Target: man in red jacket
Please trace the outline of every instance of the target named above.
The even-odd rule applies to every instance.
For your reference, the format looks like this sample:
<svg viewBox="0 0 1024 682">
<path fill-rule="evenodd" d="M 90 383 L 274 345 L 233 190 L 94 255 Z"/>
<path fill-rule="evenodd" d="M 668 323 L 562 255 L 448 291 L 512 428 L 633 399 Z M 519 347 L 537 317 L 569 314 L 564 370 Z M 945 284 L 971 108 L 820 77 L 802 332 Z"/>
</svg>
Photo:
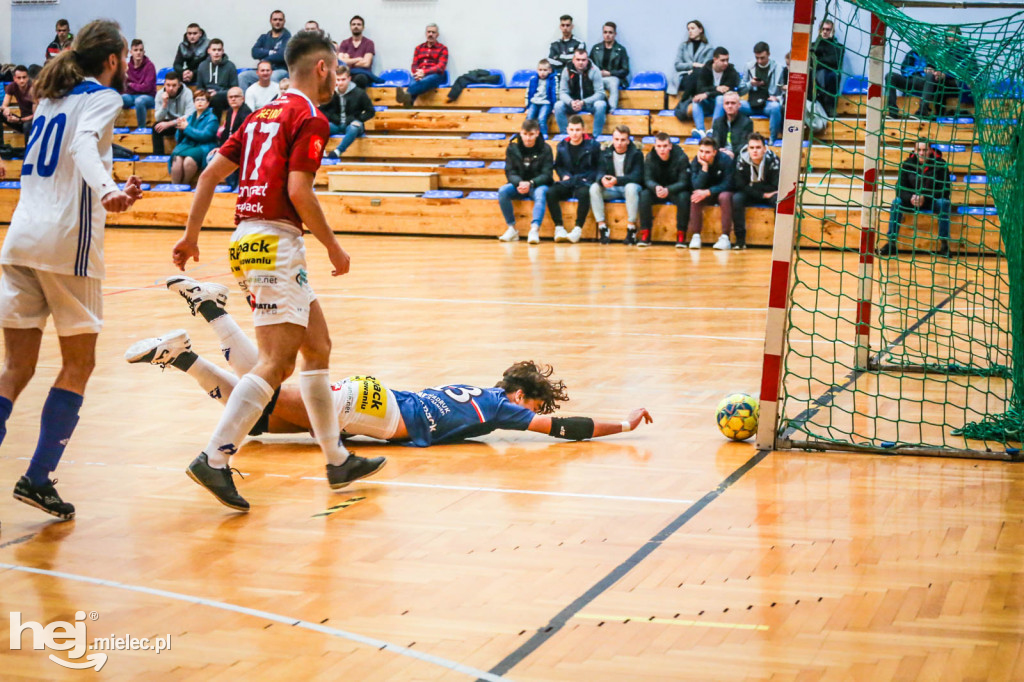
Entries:
<svg viewBox="0 0 1024 682">
<path fill-rule="evenodd" d="M 142 128 L 147 127 L 148 110 L 153 109 L 155 105 L 156 85 L 156 70 L 152 61 L 146 56 L 143 41 L 135 38 L 131 43 L 131 59 L 128 64 L 125 82 L 125 92 L 122 97 L 126 109 L 134 108 L 136 113 L 137 127 Z"/>
</svg>

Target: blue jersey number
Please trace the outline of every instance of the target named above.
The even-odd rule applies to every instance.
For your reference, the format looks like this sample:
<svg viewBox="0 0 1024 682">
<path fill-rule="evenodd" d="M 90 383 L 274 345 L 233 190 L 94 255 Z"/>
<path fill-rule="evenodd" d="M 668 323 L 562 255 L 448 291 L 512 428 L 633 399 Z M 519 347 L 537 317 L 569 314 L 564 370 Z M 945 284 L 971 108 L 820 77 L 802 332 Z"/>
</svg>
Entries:
<svg viewBox="0 0 1024 682">
<path fill-rule="evenodd" d="M 22 167 L 21 176 L 31 176 L 35 170 L 40 177 L 49 177 L 53 175 L 57 167 L 63 137 L 67 118 L 62 112 L 47 122 L 46 117 L 37 117 L 33 122 L 25 155 L 25 162 Z M 37 151 L 34 164 L 31 160 L 33 151 Z M 38 141 L 40 146 L 35 147 Z"/>
<path fill-rule="evenodd" d="M 480 396 L 483 392 L 482 389 L 475 387 L 469 387 L 465 388 L 457 386 L 439 386 L 432 389 L 444 393 L 453 400 L 459 403 L 467 403 L 474 397 Z"/>
</svg>

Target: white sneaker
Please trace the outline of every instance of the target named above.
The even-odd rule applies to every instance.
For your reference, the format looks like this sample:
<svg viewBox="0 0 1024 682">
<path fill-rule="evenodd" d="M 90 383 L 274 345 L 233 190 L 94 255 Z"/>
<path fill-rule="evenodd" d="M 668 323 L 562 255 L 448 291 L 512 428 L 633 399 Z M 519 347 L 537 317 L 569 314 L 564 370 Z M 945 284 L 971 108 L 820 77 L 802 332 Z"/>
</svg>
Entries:
<svg viewBox="0 0 1024 682">
<path fill-rule="evenodd" d="M 572 243 L 577 243 L 580 241 L 582 234 L 582 228 L 576 225 L 568 234 L 567 239 Z"/>
<path fill-rule="evenodd" d="M 695 233 L 691 238 L 689 245 L 689 249 L 700 249 L 702 245 L 700 233 Z"/>
<path fill-rule="evenodd" d="M 183 329 L 179 329 L 158 337 L 143 339 L 131 345 L 126 351 L 124 356 L 127 363 L 141 363 L 145 362 L 162 367 L 173 362 L 180 354 L 191 350 L 191 343 L 187 331 Z"/>
<path fill-rule="evenodd" d="M 189 305 L 191 314 L 195 316 L 201 303 L 208 301 L 212 301 L 222 310 L 226 308 L 229 290 L 226 286 L 211 282 L 200 282 L 184 275 L 176 275 L 166 279 L 166 285 L 168 289 L 181 295 Z"/>
<path fill-rule="evenodd" d="M 718 250 L 730 250 L 732 247 L 730 239 L 727 235 L 722 234 L 717 240 L 713 246 L 713 249 Z"/>
<path fill-rule="evenodd" d="M 519 240 L 520 236 L 517 230 L 514 226 L 509 226 L 505 232 L 497 238 L 503 242 L 514 242 Z"/>
<path fill-rule="evenodd" d="M 539 226 L 535 226 L 530 229 L 527 240 L 529 244 L 540 244 Z"/>
<path fill-rule="evenodd" d="M 556 226 L 554 234 L 554 241 L 557 243 L 565 242 L 571 240 L 568 233 L 563 226 Z"/>
</svg>

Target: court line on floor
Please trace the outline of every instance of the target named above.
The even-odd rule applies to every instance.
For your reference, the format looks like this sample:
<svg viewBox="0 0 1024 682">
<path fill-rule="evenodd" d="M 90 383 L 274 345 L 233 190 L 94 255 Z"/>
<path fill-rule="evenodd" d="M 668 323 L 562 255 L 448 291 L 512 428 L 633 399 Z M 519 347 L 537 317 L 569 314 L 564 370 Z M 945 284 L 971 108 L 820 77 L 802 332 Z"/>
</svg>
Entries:
<svg viewBox="0 0 1024 682">
<path fill-rule="evenodd" d="M 581 619 L 620 623 L 634 622 L 640 624 L 658 624 L 694 627 L 703 627 L 717 629 L 728 629 L 766 631 L 770 629 L 768 625 L 735 623 L 727 623 L 711 621 L 685 620 L 670 618 L 636 617 L 617 615 L 585 614 L 576 614 L 575 618 Z"/>
<path fill-rule="evenodd" d="M 867 372 L 867 368 L 855 368 L 848 373 L 842 383 L 832 386 L 815 399 L 810 407 L 799 414 L 789 423 L 789 427 L 778 437 L 782 439 L 787 439 L 823 409 L 827 407 L 840 395 L 853 387 L 860 377 Z M 875 355 L 873 361 L 877 363 L 881 358 L 893 348 L 901 343 L 950 302 L 953 298 L 966 289 L 968 283 L 964 282 L 950 293 L 944 300 L 935 305 L 931 309 Z"/>
<path fill-rule="evenodd" d="M 770 453 L 766 451 L 759 451 L 729 476 L 651 538 L 642 546 L 610 572 L 552 618 L 546 626 L 539 628 L 529 640 L 512 652 L 490 670 L 492 674 L 503 675 L 514 667 L 555 635 L 574 617 L 627 574 L 658 548 L 661 544 L 764 459 Z"/>
<path fill-rule="evenodd" d="M 378 649 L 409 657 L 463 674 L 492 682 L 507 679 L 500 676 L 431 654 L 414 650 L 371 637 L 283 615 L 192 595 L 75 574 L 0 562 L 0 569 L 4 569 L 58 578 L 165 598 L 241 614 L 346 639 Z"/>
<path fill-rule="evenodd" d="M 544 496 L 563 498 L 576 498 L 618 502 L 641 502 L 671 504 L 691 504 L 695 501 L 689 499 L 615 495 L 522 489 L 511 489 L 481 486 L 471 486 L 400 481 L 364 480 L 360 483 L 388 487 L 403 487 L 474 492 Z M 306 476 L 294 476 L 286 474 L 264 473 L 260 475 L 270 477 L 317 481 L 326 481 L 326 477 Z M 183 469 L 148 464 L 132 463 L 131 467 L 164 471 L 179 472 Z M 106 462 L 80 462 L 86 466 L 108 466 Z M 28 461 L 32 458 L 26 456 L 10 457 L 0 456 L 0 459 L 14 459 Z M 65 465 L 75 465 L 77 460 L 68 460 L 61 463 Z"/>
</svg>

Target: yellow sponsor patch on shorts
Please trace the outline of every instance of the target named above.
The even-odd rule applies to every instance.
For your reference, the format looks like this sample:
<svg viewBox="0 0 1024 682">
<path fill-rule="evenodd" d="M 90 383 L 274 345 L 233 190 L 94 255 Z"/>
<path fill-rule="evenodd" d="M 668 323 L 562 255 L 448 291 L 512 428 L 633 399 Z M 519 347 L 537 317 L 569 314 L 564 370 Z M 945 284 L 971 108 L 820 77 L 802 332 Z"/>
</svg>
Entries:
<svg viewBox="0 0 1024 682">
<path fill-rule="evenodd" d="M 272 271 L 276 269 L 279 240 L 279 235 L 255 234 L 250 234 L 237 241 L 233 242 L 229 245 L 229 261 L 232 272 L 237 279 L 244 279 L 250 271 L 258 270 L 267 271 Z"/>
<path fill-rule="evenodd" d="M 355 410 L 360 413 L 383 419 L 387 412 L 387 391 L 375 378 L 368 376 L 353 376 L 347 380 L 357 384 L 358 388 L 355 404 Z"/>
</svg>

